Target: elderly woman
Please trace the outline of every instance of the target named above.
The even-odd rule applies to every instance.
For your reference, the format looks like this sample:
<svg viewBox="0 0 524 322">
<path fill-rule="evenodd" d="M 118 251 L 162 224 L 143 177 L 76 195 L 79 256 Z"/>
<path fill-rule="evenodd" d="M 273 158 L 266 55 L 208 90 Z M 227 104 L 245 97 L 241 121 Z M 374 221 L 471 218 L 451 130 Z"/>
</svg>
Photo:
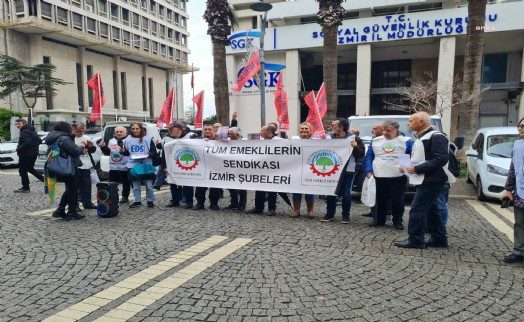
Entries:
<svg viewBox="0 0 524 322">
<path fill-rule="evenodd" d="M 504 257 L 504 261 L 508 263 L 524 262 L 524 117 L 519 122 L 517 127 L 520 135 L 514 144 L 511 164 L 505 187 L 505 191 L 501 197 L 501 200 L 509 199 L 514 205 L 514 215 L 515 219 L 514 228 L 514 247 L 512 253 Z"/>
<path fill-rule="evenodd" d="M 294 136 L 292 139 L 312 139 L 312 133 L 313 131 L 311 123 L 305 122 L 300 124 L 299 131 L 299 137 Z M 292 218 L 298 218 L 300 215 L 300 210 L 301 204 L 302 194 L 293 193 L 292 197 L 293 203 L 293 211 L 289 216 Z M 307 208 L 307 218 L 315 218 L 314 205 L 314 195 L 306 194 L 305 197 Z"/>
</svg>

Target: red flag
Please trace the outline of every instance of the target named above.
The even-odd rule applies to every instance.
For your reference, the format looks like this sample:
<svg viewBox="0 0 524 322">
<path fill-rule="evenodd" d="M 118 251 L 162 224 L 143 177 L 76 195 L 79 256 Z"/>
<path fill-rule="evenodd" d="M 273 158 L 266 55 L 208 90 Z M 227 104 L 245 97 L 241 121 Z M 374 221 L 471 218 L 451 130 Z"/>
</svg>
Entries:
<svg viewBox="0 0 524 322">
<path fill-rule="evenodd" d="M 313 130 L 314 132 L 313 137 L 318 138 L 323 137 L 325 134 L 324 129 L 318 109 L 315 96 L 313 91 L 309 92 L 304 98 L 305 102 L 308 106 L 310 111 L 310 114 L 312 114 L 312 117 L 307 121 L 312 124 Z"/>
<path fill-rule="evenodd" d="M 93 104 L 90 120 L 92 122 L 96 120 L 101 120 L 101 109 L 103 105 L 105 105 L 106 100 L 103 88 L 102 80 L 100 74 L 96 73 L 86 84 L 94 91 L 94 95 Z"/>
<path fill-rule="evenodd" d="M 274 94 L 275 98 L 275 106 L 277 113 L 277 119 L 279 123 L 279 128 L 282 130 L 289 130 L 290 126 L 289 125 L 288 100 L 286 91 L 283 91 L 283 81 L 282 83 L 283 74 L 284 73 L 280 72 L 277 84 L 277 90 Z"/>
<path fill-rule="evenodd" d="M 274 102 L 277 114 L 277 119 L 280 123 L 281 113 L 281 106 L 282 94 L 281 96 L 283 86 L 282 82 L 282 78 L 283 74 L 281 71 L 278 77 L 277 87 L 277 91 L 274 94 L 275 98 Z"/>
<path fill-rule="evenodd" d="M 204 90 L 200 91 L 195 97 L 192 98 L 192 101 L 196 104 L 197 108 L 197 112 L 195 117 L 194 126 L 195 129 L 199 129 L 203 128 L 203 110 L 204 104 L 203 106 L 204 100 Z"/>
<path fill-rule="evenodd" d="M 235 86 L 231 87 L 231 90 L 237 92 L 241 91 L 241 90 L 245 83 L 257 73 L 260 69 L 259 52 L 256 52 L 251 58 L 238 77 L 235 83 Z"/>
<path fill-rule="evenodd" d="M 157 127 L 160 128 L 164 125 L 163 124 L 169 125 L 171 122 L 171 115 L 174 99 L 174 86 L 169 93 L 165 101 L 164 101 L 160 115 L 157 121 Z"/>
<path fill-rule="evenodd" d="M 317 94 L 316 99 L 317 105 L 321 119 L 323 118 L 327 111 L 328 105 L 327 107 L 327 102 L 326 91 L 324 83 L 323 82 Z"/>
</svg>

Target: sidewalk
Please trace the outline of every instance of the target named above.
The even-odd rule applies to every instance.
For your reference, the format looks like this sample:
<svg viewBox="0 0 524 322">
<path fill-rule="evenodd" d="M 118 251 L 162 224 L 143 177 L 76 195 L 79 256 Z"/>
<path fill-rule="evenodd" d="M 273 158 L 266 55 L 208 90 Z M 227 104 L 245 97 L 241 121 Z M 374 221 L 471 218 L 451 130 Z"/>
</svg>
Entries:
<svg viewBox="0 0 524 322">
<path fill-rule="evenodd" d="M 451 187 L 449 196 L 452 198 L 475 198 L 476 194 L 475 187 L 473 184 L 468 184 L 466 181 L 466 177 L 459 177 L 461 178 L 457 178 L 457 180 Z"/>
</svg>

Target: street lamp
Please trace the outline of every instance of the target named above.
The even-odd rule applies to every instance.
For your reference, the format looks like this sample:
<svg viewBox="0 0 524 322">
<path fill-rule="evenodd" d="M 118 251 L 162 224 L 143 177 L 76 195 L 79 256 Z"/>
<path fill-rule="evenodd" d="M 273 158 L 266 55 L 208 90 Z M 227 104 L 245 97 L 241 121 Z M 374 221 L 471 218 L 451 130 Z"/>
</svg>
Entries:
<svg viewBox="0 0 524 322">
<path fill-rule="evenodd" d="M 249 6 L 250 9 L 257 12 L 263 12 L 262 21 L 260 40 L 260 50 L 259 54 L 260 64 L 260 83 L 261 105 L 261 127 L 265 126 L 265 68 L 264 49 L 264 45 L 265 31 L 267 20 L 267 12 L 272 9 L 272 5 L 268 3 L 263 2 L 263 0 L 254 3 Z"/>
</svg>

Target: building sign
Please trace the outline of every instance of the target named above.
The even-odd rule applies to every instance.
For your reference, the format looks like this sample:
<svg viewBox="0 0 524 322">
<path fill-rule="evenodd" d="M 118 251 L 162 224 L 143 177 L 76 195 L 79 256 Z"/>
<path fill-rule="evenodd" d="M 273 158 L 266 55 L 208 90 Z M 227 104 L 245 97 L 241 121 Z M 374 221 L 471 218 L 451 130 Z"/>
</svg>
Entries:
<svg viewBox="0 0 524 322">
<path fill-rule="evenodd" d="M 266 72 L 264 73 L 265 77 L 264 76 L 265 81 L 264 83 L 266 88 L 266 92 L 273 93 L 271 92 L 276 92 L 276 86 L 278 82 L 278 78 L 282 69 L 285 68 L 285 65 L 278 64 L 274 64 L 266 63 L 265 68 Z M 260 93 L 260 86 L 257 78 L 253 77 L 246 82 L 240 92 L 244 94 L 249 94 Z M 243 72 L 244 67 L 241 67 L 237 73 L 237 77 Z"/>
</svg>

